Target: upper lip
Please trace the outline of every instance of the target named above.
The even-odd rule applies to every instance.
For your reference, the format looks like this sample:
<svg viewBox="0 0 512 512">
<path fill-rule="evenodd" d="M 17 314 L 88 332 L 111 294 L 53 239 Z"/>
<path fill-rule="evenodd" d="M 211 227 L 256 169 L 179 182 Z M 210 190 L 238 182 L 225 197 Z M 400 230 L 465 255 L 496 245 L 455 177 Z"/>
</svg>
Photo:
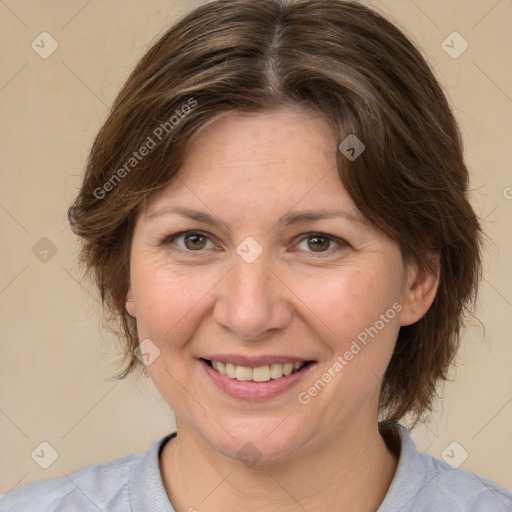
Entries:
<svg viewBox="0 0 512 512">
<path fill-rule="evenodd" d="M 237 354 L 211 354 L 200 357 L 203 359 L 233 364 L 237 366 L 256 367 L 274 364 L 280 364 L 300 362 L 307 362 L 314 361 L 311 359 L 306 359 L 294 356 L 280 355 L 271 355 L 249 356 Z"/>
</svg>

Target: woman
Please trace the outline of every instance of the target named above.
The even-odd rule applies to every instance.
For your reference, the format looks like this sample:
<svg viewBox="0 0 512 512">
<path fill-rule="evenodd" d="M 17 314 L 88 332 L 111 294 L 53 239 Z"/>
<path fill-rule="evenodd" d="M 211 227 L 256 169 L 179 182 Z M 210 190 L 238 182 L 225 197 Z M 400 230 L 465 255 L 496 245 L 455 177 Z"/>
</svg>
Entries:
<svg viewBox="0 0 512 512">
<path fill-rule="evenodd" d="M 480 273 L 481 225 L 467 200 L 468 180 L 458 128 L 443 93 L 421 55 L 397 28 L 361 4 L 331 0 L 286 2 L 275 0 L 220 1 L 198 8 L 169 30 L 144 56 L 121 91 L 92 148 L 82 188 L 69 214 L 72 227 L 84 240 L 82 260 L 94 274 L 105 306 L 117 315 L 126 341 L 127 364 L 119 379 L 138 369 L 145 370 L 176 415 L 177 431 L 154 444 L 147 453 L 89 467 L 65 478 L 31 484 L 10 493 L 0 503 L 1 510 L 217 511 L 228 510 L 492 511 L 512 510 L 512 492 L 417 451 L 406 429 L 397 423 L 407 415 L 417 420 L 430 410 L 437 382 L 442 381 L 456 352 L 463 318 L 475 299 Z"/>
</svg>

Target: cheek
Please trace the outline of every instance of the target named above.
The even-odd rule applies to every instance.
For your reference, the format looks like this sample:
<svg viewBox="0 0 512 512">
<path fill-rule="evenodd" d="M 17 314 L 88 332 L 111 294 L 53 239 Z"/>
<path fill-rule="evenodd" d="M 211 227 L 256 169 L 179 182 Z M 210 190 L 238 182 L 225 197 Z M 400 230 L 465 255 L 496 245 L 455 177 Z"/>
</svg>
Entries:
<svg viewBox="0 0 512 512">
<path fill-rule="evenodd" d="M 322 342 L 329 350 L 329 355 L 322 366 L 320 377 L 316 376 L 304 388 L 300 400 L 311 400 L 315 413 L 325 418 L 327 423 L 335 423 L 346 417 L 347 411 L 354 415 L 371 398 L 375 398 L 394 350 L 400 324 L 400 287 L 394 279 L 388 279 L 366 267 L 356 272 L 348 271 L 342 276 L 323 281 L 322 293 L 319 288 L 310 287 L 310 302 L 314 315 L 310 314 L 323 333 Z M 331 405 L 326 409 L 326 402 Z"/>
<path fill-rule="evenodd" d="M 203 270 L 195 272 L 193 268 L 182 269 L 169 265 L 154 257 L 135 260 L 132 269 L 132 285 L 137 298 L 137 323 L 140 339 L 149 338 L 161 347 L 165 344 L 166 350 L 175 348 L 179 340 L 185 341 L 196 326 L 195 320 L 208 302 L 208 297 L 214 290 L 221 275 L 213 270 L 209 272 Z M 169 344 L 169 340 L 175 340 L 177 343 Z"/>
<path fill-rule="evenodd" d="M 387 274 L 369 265 L 346 268 L 336 273 L 320 275 L 297 279 L 296 286 L 297 294 L 304 304 L 304 312 L 310 319 L 308 323 L 316 325 L 319 333 L 324 333 L 323 338 L 334 352 L 346 351 L 348 345 L 362 333 L 364 339 L 364 333 L 378 322 L 379 331 L 396 331 L 399 321 L 396 309 L 399 309 L 400 287 L 398 280 L 393 278 L 391 271 Z M 381 315 L 385 316 L 385 327 L 382 326 Z M 394 329 L 389 329 L 390 324 Z"/>
</svg>

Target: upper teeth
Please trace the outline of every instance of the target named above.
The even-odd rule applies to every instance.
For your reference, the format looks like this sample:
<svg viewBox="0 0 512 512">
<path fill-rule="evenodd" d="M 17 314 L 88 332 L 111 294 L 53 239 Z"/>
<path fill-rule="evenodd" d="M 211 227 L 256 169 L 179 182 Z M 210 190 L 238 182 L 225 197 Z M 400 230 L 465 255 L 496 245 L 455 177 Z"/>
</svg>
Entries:
<svg viewBox="0 0 512 512">
<path fill-rule="evenodd" d="M 289 363 L 282 364 L 278 363 L 251 368 L 253 367 L 238 366 L 230 363 L 226 363 L 218 361 L 212 361 L 212 367 L 220 373 L 232 379 L 235 379 L 241 381 L 248 381 L 263 382 L 289 375 L 303 367 L 305 363 L 303 362 Z"/>
</svg>

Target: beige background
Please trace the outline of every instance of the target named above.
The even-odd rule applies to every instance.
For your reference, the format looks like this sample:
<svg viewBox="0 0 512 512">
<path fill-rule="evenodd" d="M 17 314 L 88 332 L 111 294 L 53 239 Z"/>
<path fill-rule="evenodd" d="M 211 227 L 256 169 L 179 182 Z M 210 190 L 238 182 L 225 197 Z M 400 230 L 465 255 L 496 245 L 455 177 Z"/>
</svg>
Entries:
<svg viewBox="0 0 512 512">
<path fill-rule="evenodd" d="M 120 86 L 149 45 L 178 16 L 200 4 L 200 0 L 179 1 L 149 0 L 84 1 L 57 0 L 47 1 L 0 0 L 0 38 L 3 50 L 0 77 L 0 125 L 1 155 L 0 228 L 2 258 L 0 272 L 1 351 L 0 368 L 0 494 L 33 481 L 66 475 L 85 466 L 148 450 L 150 444 L 175 428 L 172 414 L 149 380 L 131 378 L 119 383 L 109 380 L 117 369 L 118 342 L 102 329 L 97 302 L 81 284 L 75 261 L 77 244 L 67 225 L 66 212 L 79 184 L 89 146 Z M 453 383 L 449 383 L 429 424 L 417 427 L 413 433 L 419 448 L 439 458 L 452 441 L 460 443 L 447 453 L 460 460 L 466 450 L 469 456 L 461 467 L 512 489 L 512 346 L 510 335 L 512 312 L 512 187 L 510 132 L 512 109 L 512 75 L 509 58 L 512 48 L 512 2 L 501 0 L 388 0 L 371 2 L 409 34 L 421 46 L 450 97 L 463 132 L 474 192 L 473 201 L 490 239 L 486 253 L 486 270 L 478 315 L 482 323 L 467 328 Z M 47 470 L 40 468 L 30 456 L 43 440 L 49 443 L 60 455 Z M 43 30 L 49 32 L 60 46 L 51 56 L 44 60 L 30 46 Z M 470 44 L 467 50 L 455 60 L 440 45 L 455 30 Z"/>
</svg>

